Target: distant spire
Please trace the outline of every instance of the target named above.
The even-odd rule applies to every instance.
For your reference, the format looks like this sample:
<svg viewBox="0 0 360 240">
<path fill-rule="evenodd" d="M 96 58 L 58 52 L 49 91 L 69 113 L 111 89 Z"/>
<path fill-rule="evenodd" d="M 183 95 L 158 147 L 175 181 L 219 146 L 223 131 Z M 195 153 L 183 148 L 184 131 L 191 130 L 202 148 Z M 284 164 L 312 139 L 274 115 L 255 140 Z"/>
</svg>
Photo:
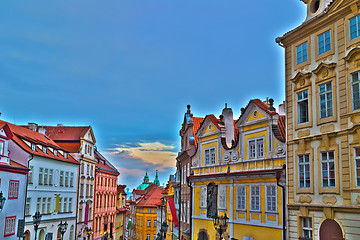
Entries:
<svg viewBox="0 0 360 240">
<path fill-rule="evenodd" d="M 154 183 L 155 184 L 159 186 L 160 186 L 160 182 L 158 178 L 158 170 L 156 170 L 156 174 L 155 178 Z"/>
</svg>

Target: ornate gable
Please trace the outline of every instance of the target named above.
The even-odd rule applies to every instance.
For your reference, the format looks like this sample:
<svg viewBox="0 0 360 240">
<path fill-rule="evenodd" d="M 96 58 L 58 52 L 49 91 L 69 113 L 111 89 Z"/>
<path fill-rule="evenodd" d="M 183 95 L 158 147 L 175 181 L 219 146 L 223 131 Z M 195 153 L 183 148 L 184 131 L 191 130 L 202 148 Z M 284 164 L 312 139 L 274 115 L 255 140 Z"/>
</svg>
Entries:
<svg viewBox="0 0 360 240">
<path fill-rule="evenodd" d="M 297 73 L 295 77 L 290 80 L 295 84 L 294 89 L 295 91 L 306 87 L 311 86 L 311 82 L 310 79 L 312 74 L 311 72 L 305 73 L 304 73 L 300 71 L 300 72 Z"/>
</svg>

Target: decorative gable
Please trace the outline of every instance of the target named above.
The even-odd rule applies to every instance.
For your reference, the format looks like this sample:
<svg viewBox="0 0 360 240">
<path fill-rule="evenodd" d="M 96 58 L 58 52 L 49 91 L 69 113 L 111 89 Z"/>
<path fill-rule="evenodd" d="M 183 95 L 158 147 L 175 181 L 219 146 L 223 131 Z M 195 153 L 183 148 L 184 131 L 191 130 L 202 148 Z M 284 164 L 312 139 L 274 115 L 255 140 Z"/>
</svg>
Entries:
<svg viewBox="0 0 360 240">
<path fill-rule="evenodd" d="M 310 77 L 311 79 L 312 73 L 310 72 L 306 73 L 300 72 L 299 71 L 296 75 L 291 81 L 295 84 L 294 89 L 296 91 L 300 89 L 305 88 L 309 86 L 311 86 L 311 82 Z"/>
<path fill-rule="evenodd" d="M 302 0 L 306 5 L 307 3 L 307 17 L 305 21 L 306 21 L 318 15 L 323 12 L 327 9 L 329 5 L 333 0 Z"/>
<path fill-rule="evenodd" d="M 255 108 L 252 109 L 252 111 L 246 121 L 246 122 L 250 122 L 255 120 L 259 120 L 260 119 L 265 118 L 265 116 L 260 110 L 255 107 Z"/>
<path fill-rule="evenodd" d="M 215 131 L 218 129 L 211 123 L 209 123 L 206 127 L 204 131 L 204 134 L 210 133 Z"/>
</svg>

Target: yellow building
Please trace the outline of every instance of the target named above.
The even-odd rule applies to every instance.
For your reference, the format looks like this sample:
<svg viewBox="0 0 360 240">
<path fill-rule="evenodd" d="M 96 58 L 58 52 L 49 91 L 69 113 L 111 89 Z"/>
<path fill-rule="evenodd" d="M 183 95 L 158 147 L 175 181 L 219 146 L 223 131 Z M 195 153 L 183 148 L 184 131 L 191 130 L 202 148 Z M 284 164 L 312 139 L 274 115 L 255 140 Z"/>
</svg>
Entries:
<svg viewBox="0 0 360 240">
<path fill-rule="evenodd" d="M 229 218 L 229 224 L 226 232 L 222 237 L 226 239 L 246 239 L 243 237 L 249 237 L 255 240 L 268 239 L 282 239 L 282 189 L 277 186 L 276 172 L 282 172 L 285 161 L 285 116 L 280 116 L 270 104 L 256 99 L 250 101 L 246 108 L 242 110 L 240 118 L 235 122 L 231 108 L 224 107 L 220 120 L 213 115 L 206 116 L 196 134 L 198 141 L 197 151 L 192 158 L 192 164 L 190 177 L 192 184 L 192 239 L 220 239 L 215 230 L 211 216 L 207 216 L 209 196 L 207 190 L 207 185 L 212 182 L 217 185 L 217 216 L 222 216 L 226 213 Z"/>
<path fill-rule="evenodd" d="M 157 184 L 151 184 L 145 189 L 146 193 L 140 197 L 141 198 L 136 205 L 135 230 L 135 235 L 134 239 L 139 240 L 155 240 L 157 236 L 156 228 L 157 220 L 157 204 L 160 200 L 162 196 L 162 190 Z"/>
<path fill-rule="evenodd" d="M 170 240 L 177 239 L 179 238 L 178 229 L 178 223 L 179 225 L 178 218 L 178 212 L 176 212 L 175 205 L 174 192 L 175 194 L 174 188 L 174 184 L 176 184 L 175 177 L 175 175 L 170 175 L 168 183 L 166 187 L 162 192 L 166 205 L 165 211 L 166 211 L 165 217 L 166 219 L 166 223 L 168 226 L 166 234 L 166 240 Z M 175 214 L 177 214 L 175 222 L 171 212 L 170 205 L 172 201 L 174 204 L 174 208 Z"/>
<path fill-rule="evenodd" d="M 125 217 L 127 212 L 126 205 L 126 193 L 125 191 L 126 185 L 118 185 L 117 188 L 117 205 L 116 224 L 116 234 L 114 239 L 116 240 L 120 240 L 124 239 L 125 229 L 126 226 L 127 228 L 125 221 Z"/>
<path fill-rule="evenodd" d="M 301 25 L 276 40 L 285 50 L 285 64 L 287 116 L 287 150 L 289 239 L 331 239 L 360 239 L 360 223 L 359 219 L 360 207 L 360 96 L 359 88 L 360 58 L 360 0 L 302 0 L 307 6 L 307 17 Z"/>
</svg>

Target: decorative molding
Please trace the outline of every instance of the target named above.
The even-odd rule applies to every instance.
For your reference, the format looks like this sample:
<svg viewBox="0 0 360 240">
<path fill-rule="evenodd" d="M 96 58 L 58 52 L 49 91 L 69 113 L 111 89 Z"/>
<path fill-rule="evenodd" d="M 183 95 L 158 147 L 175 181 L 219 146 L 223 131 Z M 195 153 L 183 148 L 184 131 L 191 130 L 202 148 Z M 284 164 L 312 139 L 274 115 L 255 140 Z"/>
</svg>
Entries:
<svg viewBox="0 0 360 240">
<path fill-rule="evenodd" d="M 333 132 L 335 129 L 335 127 L 332 123 L 331 125 L 321 126 L 320 131 L 322 133 Z"/>
<path fill-rule="evenodd" d="M 302 131 L 298 131 L 298 138 L 306 137 L 310 135 L 310 129 L 309 129 Z"/>
<path fill-rule="evenodd" d="M 329 196 L 324 196 L 323 199 L 323 203 L 328 204 L 332 204 L 332 205 L 336 203 L 337 201 L 336 197 L 335 196 L 327 197 Z"/>
<path fill-rule="evenodd" d="M 299 198 L 299 202 L 302 203 L 311 203 L 312 201 L 312 200 L 311 196 L 307 195 L 309 196 L 300 196 Z"/>
</svg>

